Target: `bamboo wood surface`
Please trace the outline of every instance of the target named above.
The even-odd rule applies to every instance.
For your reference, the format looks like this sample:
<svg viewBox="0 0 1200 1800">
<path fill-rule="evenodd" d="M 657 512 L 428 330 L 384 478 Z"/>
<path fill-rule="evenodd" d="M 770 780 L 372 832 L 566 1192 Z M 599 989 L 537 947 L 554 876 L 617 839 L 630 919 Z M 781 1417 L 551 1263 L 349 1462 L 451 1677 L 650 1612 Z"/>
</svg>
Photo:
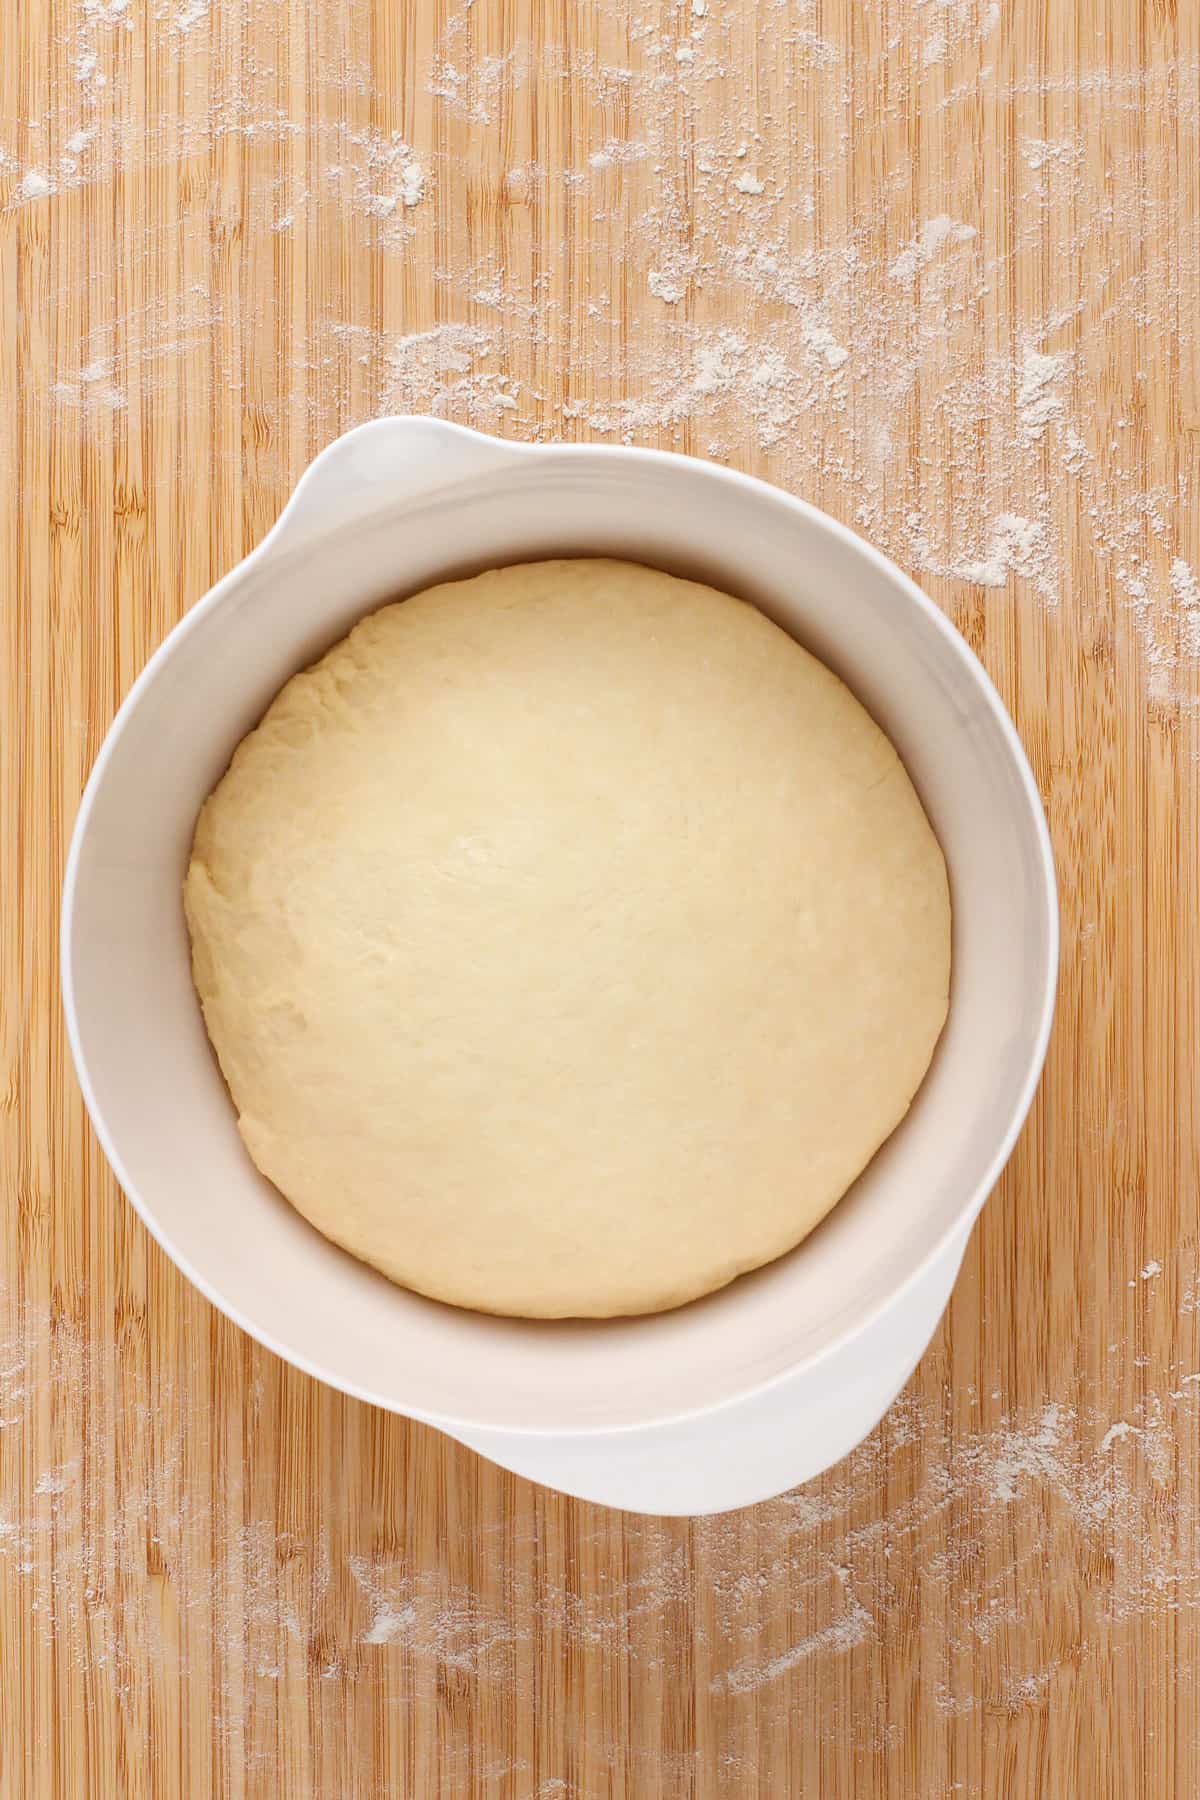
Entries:
<svg viewBox="0 0 1200 1800">
<path fill-rule="evenodd" d="M 0 1169 L 0 1796 L 637 1797 L 1194 1796 L 1200 1789 L 1198 969 L 1200 246 L 1200 11 L 1188 0 L 436 0 L 0 0 L 0 593 L 3 606 Z M 796 1494 L 723 1520 L 656 1522 L 567 1501 L 503 1474 L 436 1434 L 333 1394 L 253 1345 L 182 1281 L 123 1201 L 87 1127 L 60 1024 L 56 927 L 64 855 L 83 781 L 121 698 L 168 628 L 264 533 L 308 459 L 339 430 L 384 410 L 429 410 L 514 436 L 623 438 L 713 456 L 781 482 L 865 531 L 918 576 L 977 648 L 1019 723 L 1047 804 L 1063 892 L 1060 1014 L 1043 1089 L 1015 1156 L 975 1233 L 948 1316 L 898 1407 L 850 1462 Z"/>
</svg>

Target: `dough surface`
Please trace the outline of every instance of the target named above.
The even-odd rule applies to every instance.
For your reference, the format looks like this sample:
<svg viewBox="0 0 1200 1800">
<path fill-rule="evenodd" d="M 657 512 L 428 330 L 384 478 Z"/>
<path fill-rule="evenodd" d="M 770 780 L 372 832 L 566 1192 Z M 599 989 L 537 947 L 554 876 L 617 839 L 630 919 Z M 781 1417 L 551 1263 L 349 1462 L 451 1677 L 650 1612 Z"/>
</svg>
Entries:
<svg viewBox="0 0 1200 1800">
<path fill-rule="evenodd" d="M 281 691 L 201 811 L 184 889 L 195 982 L 248 1152 L 264 1175 L 325 1235 L 405 1286 L 472 1309 L 536 1317 L 603 1316 L 662 1310 L 703 1294 L 793 1248 L 830 1210 L 903 1116 L 924 1075 L 948 1012 L 951 908 L 941 851 L 897 753 L 844 684 L 748 603 L 634 564 L 581 559 L 507 567 L 382 608 Z"/>
</svg>

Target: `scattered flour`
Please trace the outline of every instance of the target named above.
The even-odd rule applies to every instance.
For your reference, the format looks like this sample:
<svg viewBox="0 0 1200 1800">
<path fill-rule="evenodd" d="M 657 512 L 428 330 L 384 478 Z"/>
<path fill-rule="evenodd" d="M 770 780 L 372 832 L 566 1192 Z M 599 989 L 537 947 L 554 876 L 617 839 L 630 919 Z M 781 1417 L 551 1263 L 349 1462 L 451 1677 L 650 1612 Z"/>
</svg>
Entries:
<svg viewBox="0 0 1200 1800">
<path fill-rule="evenodd" d="M 83 0 L 82 13 L 85 20 L 94 25 L 111 27 L 121 25 L 130 30 L 134 29 L 131 14 L 131 0 Z"/>
<path fill-rule="evenodd" d="M 805 6 L 786 40 L 795 70 L 820 71 L 807 112 L 782 111 L 737 54 L 724 8 L 684 6 L 686 33 L 669 37 L 625 0 L 618 0 L 615 32 L 584 45 L 550 35 L 538 55 L 519 44 L 499 56 L 480 53 L 476 7 L 452 7 L 411 76 L 440 119 L 483 130 L 569 77 L 582 101 L 576 128 L 595 146 L 578 167 L 516 162 L 504 182 L 506 205 L 556 219 L 562 207 L 588 208 L 633 251 L 624 262 L 658 304 L 628 311 L 597 268 L 570 316 L 546 266 L 497 262 L 497 248 L 457 236 L 435 278 L 437 301 L 398 329 L 377 322 L 370 283 L 351 307 L 322 297 L 295 329 L 288 411 L 307 406 L 310 443 L 367 416 L 404 405 L 528 437 L 591 434 L 736 458 L 836 513 L 919 576 L 993 592 L 1008 607 L 1024 587 L 1047 606 L 1060 600 L 1068 515 L 1079 521 L 1069 561 L 1093 564 L 1079 594 L 1103 596 L 1137 649 L 1151 706 L 1192 706 L 1200 697 L 1200 612 L 1180 523 L 1188 514 L 1182 476 L 1154 446 L 1129 444 L 1136 392 L 1112 410 L 1098 382 L 1104 356 L 1079 354 L 1081 342 L 1166 341 L 1175 329 L 1169 246 L 1176 202 L 1151 165 L 1101 183 L 1084 148 L 1121 109 L 1182 120 L 1187 100 L 1167 70 L 1092 70 L 1041 80 L 988 63 L 1004 13 L 984 0 L 898 0 L 897 31 L 871 52 L 880 127 L 903 129 L 916 79 L 932 117 L 984 106 L 1032 179 L 1001 226 L 986 209 L 968 223 L 952 170 L 907 242 L 880 256 L 882 187 L 849 219 L 835 197 L 862 182 L 861 131 L 849 131 L 863 49 L 818 33 Z M 85 0 L 65 42 L 80 88 L 47 108 L 37 137 L 0 146 L 0 169 L 27 170 L 8 199 L 48 201 L 168 153 L 203 157 L 233 133 L 247 158 L 247 239 L 306 244 L 359 228 L 377 256 L 401 259 L 435 221 L 423 202 L 439 178 L 439 125 L 418 146 L 350 120 L 345 98 L 375 93 L 370 67 L 336 54 L 315 71 L 320 104 L 302 118 L 286 111 L 273 68 L 237 58 L 205 28 L 208 0 L 175 0 L 160 11 L 180 66 L 208 84 L 209 104 L 127 127 L 118 90 L 99 124 L 100 86 L 134 78 L 125 42 L 149 26 L 141 0 Z M 240 380 L 237 342 L 265 320 L 239 320 L 229 291 L 209 299 L 209 326 L 191 326 L 192 295 L 179 295 L 179 320 L 122 313 L 98 291 L 90 300 L 87 332 L 146 398 L 190 357 L 191 379 Z M 60 367 L 44 396 L 87 422 L 126 405 L 128 383 L 86 385 Z M 1038 242 L 1055 246 L 1038 294 L 1011 286 L 1016 257 Z M 1110 262 L 1100 286 L 1086 292 L 1079 272 L 1102 224 Z M 477 307 L 489 312 L 487 344 L 471 338 Z M 715 112 L 704 90 L 719 80 L 723 103 Z M 77 346 L 77 368 L 93 360 L 92 343 Z M 737 321 L 722 340 L 712 318 Z"/>
<path fill-rule="evenodd" d="M 385 360 L 387 375 L 383 393 L 383 411 L 391 412 L 427 411 L 435 416 L 448 416 L 468 403 L 473 417 L 493 421 L 503 412 L 516 410 L 516 395 L 509 391 L 511 378 L 494 366 L 495 348 L 492 336 L 473 325 L 448 324 L 397 339 L 387 348 Z"/>
<path fill-rule="evenodd" d="M 376 1608 L 370 1626 L 361 1641 L 371 1645 L 386 1645 L 402 1639 L 418 1621 L 416 1607 L 410 1604 L 396 1610 L 386 1601 L 380 1601 Z"/>
<path fill-rule="evenodd" d="M 977 229 L 973 226 L 956 222 L 947 215 L 941 214 L 926 222 L 916 235 L 894 260 L 888 271 L 891 280 L 909 288 L 915 283 L 918 274 L 933 261 L 947 245 L 967 243 L 977 238 Z"/>
<path fill-rule="evenodd" d="M 985 556 L 978 560 L 964 559 L 950 566 L 946 572 L 973 585 L 1001 589 L 1015 575 L 1032 581 L 1047 598 L 1053 597 L 1044 527 L 1040 523 L 1012 514 L 1002 514 L 995 521 L 989 548 Z"/>
<path fill-rule="evenodd" d="M 801 320 L 801 334 L 805 345 L 829 370 L 838 370 L 850 359 L 850 351 L 839 343 L 829 327 L 816 318 L 810 316 Z"/>
<path fill-rule="evenodd" d="M 1070 171 L 1076 169 L 1083 159 L 1084 151 L 1082 143 L 1073 136 L 1055 142 L 1039 139 L 1026 140 L 1019 148 L 1022 157 L 1031 169 L 1038 171 L 1045 169 L 1053 169 Z"/>
<path fill-rule="evenodd" d="M 47 1470 L 40 1475 L 34 1485 L 33 1492 L 35 1496 L 59 1495 L 65 1492 L 68 1485 L 68 1475 L 63 1470 Z"/>
<path fill-rule="evenodd" d="M 594 170 L 600 171 L 623 165 L 634 164 L 645 160 L 649 153 L 645 143 L 609 139 L 601 148 L 592 153 L 589 159 L 589 166 Z"/>
<path fill-rule="evenodd" d="M 481 1540 L 456 1538 L 424 1561 L 399 1502 L 367 1526 L 359 1494 L 339 1489 L 299 1509 L 277 1464 L 256 1451 L 289 1377 L 267 1353 L 249 1349 L 251 1377 L 229 1423 L 219 1482 L 194 1450 L 214 1428 L 207 1368 L 161 1370 L 147 1389 L 144 1357 L 88 1340 L 76 1324 L 13 1304 L 0 1289 L 0 1420 L 54 1418 L 53 1461 L 23 1478 L 20 1457 L 6 1463 L 0 1493 L 0 1574 L 29 1602 L 29 1629 L 71 1665 L 128 1696 L 157 1674 L 185 1680 L 193 1654 L 215 1686 L 223 1731 L 243 1731 L 257 1682 L 303 1680 L 311 1667 L 345 1693 L 396 1657 L 418 1689 L 451 1676 L 476 1694 L 532 1702 L 540 1647 L 549 1641 L 597 1652 L 609 1666 L 652 1673 L 666 1659 L 701 1657 L 714 1695 L 834 1693 L 846 1659 L 872 1657 L 904 1631 L 946 1716 L 980 1707 L 1039 1704 L 1046 1672 L 1015 1661 L 1053 1599 L 1044 1571 L 1090 1569 L 1087 1582 L 1070 1587 L 1053 1631 L 1063 1655 L 1121 1644 L 1122 1621 L 1200 1607 L 1200 1501 L 1188 1455 L 1200 1410 L 1196 1385 L 1149 1391 L 1114 1423 L 1088 1408 L 1049 1403 L 968 1425 L 962 1392 L 904 1396 L 869 1440 L 826 1476 L 749 1513 L 689 1521 L 624 1518 L 621 1559 L 612 1559 L 612 1515 L 538 1495 L 521 1483 Z M 572 1554 L 560 1564 L 546 1555 L 541 1515 L 547 1505 L 570 1508 Z M 163 1610 L 146 1568 L 168 1572 L 172 1606 Z M 871 1729 L 831 1717 L 813 1727 L 835 1735 Z M 1014 1534 L 1014 1524 L 1035 1514 L 1039 1530 Z M 336 1400 L 351 1430 L 360 1409 Z M 914 1582 L 926 1603 L 913 1612 Z"/>
<path fill-rule="evenodd" d="M 844 1610 L 830 1623 L 811 1632 L 784 1650 L 761 1660 L 749 1659 L 714 1677 L 710 1685 L 713 1692 L 738 1694 L 753 1693 L 771 1685 L 811 1658 L 833 1658 L 872 1637 L 875 1623 L 871 1615 L 853 1595 L 846 1592 Z M 834 1573 L 843 1589 L 848 1586 L 848 1571 L 837 1569 Z"/>
<path fill-rule="evenodd" d="M 683 298 L 685 288 L 681 283 L 656 270 L 651 270 L 648 277 L 648 286 L 651 293 L 666 304 L 674 304 Z"/>
<path fill-rule="evenodd" d="M 30 169 L 22 178 L 18 184 L 14 196 L 15 203 L 19 204 L 49 197 L 55 191 L 53 183 L 43 170 Z"/>
<path fill-rule="evenodd" d="M 188 0 L 188 3 L 177 11 L 173 21 L 175 29 L 180 33 L 187 34 L 207 20 L 211 9 L 211 0 Z"/>
<path fill-rule="evenodd" d="M 1180 630 L 1178 650 L 1168 661 L 1200 662 L 1200 588 L 1188 565 L 1181 559 L 1176 559 L 1172 566 L 1171 584 L 1176 603 Z"/>
<path fill-rule="evenodd" d="M 1053 355 L 1040 352 L 1032 346 L 1026 346 L 1022 357 L 1016 401 L 1020 431 L 1026 442 L 1032 444 L 1043 440 L 1050 424 L 1062 417 L 1065 411 L 1065 401 L 1056 387 L 1070 369 L 1070 358 L 1064 354 Z"/>
<path fill-rule="evenodd" d="M 1002 1433 L 999 1450 L 992 1463 L 992 1497 L 1006 1505 L 1016 1500 L 1019 1490 L 1027 1479 L 1062 1479 L 1061 1448 L 1065 1410 L 1060 1404 L 1050 1404 L 1045 1409 L 1033 1433 Z"/>
<path fill-rule="evenodd" d="M 399 195 L 403 205 L 410 208 L 419 204 L 425 194 L 426 176 L 422 166 L 416 162 L 407 162 L 401 170 Z"/>
</svg>

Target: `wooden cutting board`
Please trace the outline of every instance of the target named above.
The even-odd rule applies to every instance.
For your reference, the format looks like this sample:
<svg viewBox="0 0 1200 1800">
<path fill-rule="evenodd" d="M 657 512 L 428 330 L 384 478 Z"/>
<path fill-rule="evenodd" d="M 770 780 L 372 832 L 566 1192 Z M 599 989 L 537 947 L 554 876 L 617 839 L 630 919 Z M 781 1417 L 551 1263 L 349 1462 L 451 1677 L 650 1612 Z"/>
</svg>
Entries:
<svg viewBox="0 0 1200 1800">
<path fill-rule="evenodd" d="M 4 1 L 0 22 L 0 580 L 3 605 L 0 1167 L 0 1796 L 637 1797 L 1191 1796 L 1200 1791 L 1200 1393 L 1197 1091 L 1200 706 L 1198 14 L 1190 0 L 437 0 Z M 1034 1116 L 975 1236 L 946 1322 L 893 1414 L 849 1461 L 800 1492 L 729 1518 L 665 1523 L 572 1503 L 502 1474 L 434 1433 L 341 1398 L 255 1348 L 176 1275 L 120 1196 L 85 1122 L 59 1019 L 56 922 L 64 855 L 83 780 L 122 695 L 169 628 L 266 530 L 308 459 L 352 422 L 395 410 L 429 411 L 505 434 L 665 445 L 765 475 L 858 527 L 920 578 L 978 650 L 1018 721 L 1045 798 L 1060 868 L 1064 935 L 1059 1023 Z"/>
</svg>

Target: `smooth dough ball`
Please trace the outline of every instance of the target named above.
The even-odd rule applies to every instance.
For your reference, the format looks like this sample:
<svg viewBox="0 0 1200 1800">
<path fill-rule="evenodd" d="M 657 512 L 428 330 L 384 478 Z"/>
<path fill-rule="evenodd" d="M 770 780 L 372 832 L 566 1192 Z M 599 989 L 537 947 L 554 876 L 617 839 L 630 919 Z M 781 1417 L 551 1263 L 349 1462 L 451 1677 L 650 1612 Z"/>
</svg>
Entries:
<svg viewBox="0 0 1200 1800">
<path fill-rule="evenodd" d="M 184 891 L 196 986 L 248 1151 L 260 1170 L 327 1237 L 411 1289 L 474 1309 L 529 1317 L 604 1316 L 663 1310 L 708 1292 L 793 1248 L 831 1209 L 904 1115 L 928 1065 L 948 1010 L 950 908 L 942 853 L 897 753 L 844 684 L 752 606 L 697 584 L 617 560 L 570 560 L 507 567 L 384 607 L 284 687 L 201 811 Z"/>
</svg>

